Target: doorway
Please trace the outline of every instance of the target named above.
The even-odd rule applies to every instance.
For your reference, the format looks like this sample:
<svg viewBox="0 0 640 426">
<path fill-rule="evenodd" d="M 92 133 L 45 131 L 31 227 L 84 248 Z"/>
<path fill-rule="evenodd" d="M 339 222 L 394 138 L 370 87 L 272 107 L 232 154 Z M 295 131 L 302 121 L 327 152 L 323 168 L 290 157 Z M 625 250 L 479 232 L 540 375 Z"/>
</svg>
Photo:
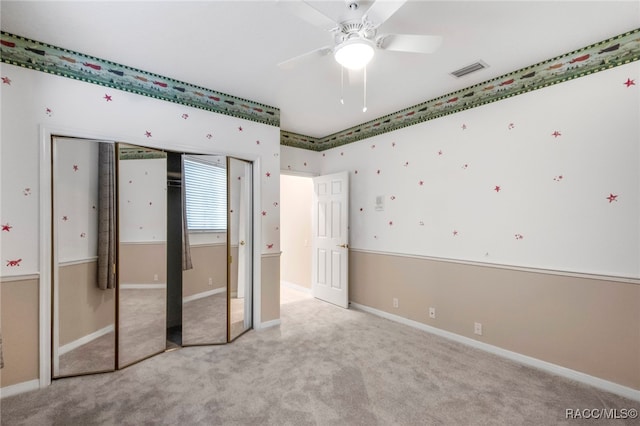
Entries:
<svg viewBox="0 0 640 426">
<path fill-rule="evenodd" d="M 286 174 L 282 172 L 280 178 L 280 185 L 281 191 L 280 204 L 281 224 L 280 228 L 281 256 L 281 287 L 311 296 L 312 292 L 311 286 L 312 272 L 312 200 L 313 188 L 312 177 Z M 295 293 L 281 290 L 281 304 L 289 302 Z"/>
</svg>

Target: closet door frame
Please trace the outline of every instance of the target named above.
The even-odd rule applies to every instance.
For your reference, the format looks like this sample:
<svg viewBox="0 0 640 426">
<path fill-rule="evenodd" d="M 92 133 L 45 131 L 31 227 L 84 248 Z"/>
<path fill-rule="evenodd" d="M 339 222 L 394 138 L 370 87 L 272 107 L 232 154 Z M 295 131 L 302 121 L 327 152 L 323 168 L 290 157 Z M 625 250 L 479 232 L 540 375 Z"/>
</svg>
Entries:
<svg viewBox="0 0 640 426">
<path fill-rule="evenodd" d="M 52 196 L 52 184 L 51 180 L 52 166 L 51 142 L 53 137 L 64 137 L 111 141 L 123 141 L 134 140 L 128 135 L 108 134 L 72 128 L 41 125 L 39 129 L 39 159 L 40 173 L 38 182 L 39 188 L 39 231 L 38 235 L 39 247 L 39 334 L 39 349 L 38 353 L 39 363 L 39 375 L 30 389 L 45 388 L 52 383 L 52 367 L 51 363 L 52 345 L 52 271 L 53 267 L 52 256 L 53 247 L 51 223 L 53 219 L 51 210 Z M 178 144 L 167 145 L 159 144 L 145 144 L 149 148 L 205 154 L 233 156 L 253 163 L 253 256 L 253 328 L 257 330 L 281 324 L 279 319 L 263 322 L 261 318 L 262 284 L 261 278 L 262 252 L 262 226 L 261 213 L 257 207 L 261 205 L 261 157 L 255 154 L 229 151 L 209 150 L 203 148 Z M 34 385 L 37 380 L 38 386 Z"/>
</svg>

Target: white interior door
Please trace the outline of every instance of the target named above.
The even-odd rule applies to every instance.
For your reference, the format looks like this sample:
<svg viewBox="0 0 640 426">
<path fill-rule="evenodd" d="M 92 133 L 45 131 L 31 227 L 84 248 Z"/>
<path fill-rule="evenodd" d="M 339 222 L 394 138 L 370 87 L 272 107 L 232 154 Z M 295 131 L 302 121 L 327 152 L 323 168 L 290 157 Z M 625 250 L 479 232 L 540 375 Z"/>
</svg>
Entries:
<svg viewBox="0 0 640 426">
<path fill-rule="evenodd" d="M 313 250 L 312 259 L 312 288 L 314 297 L 348 309 L 348 202 L 349 192 L 348 171 L 313 178 L 314 191 L 313 196 L 312 229 L 313 235 L 312 246 Z"/>
</svg>

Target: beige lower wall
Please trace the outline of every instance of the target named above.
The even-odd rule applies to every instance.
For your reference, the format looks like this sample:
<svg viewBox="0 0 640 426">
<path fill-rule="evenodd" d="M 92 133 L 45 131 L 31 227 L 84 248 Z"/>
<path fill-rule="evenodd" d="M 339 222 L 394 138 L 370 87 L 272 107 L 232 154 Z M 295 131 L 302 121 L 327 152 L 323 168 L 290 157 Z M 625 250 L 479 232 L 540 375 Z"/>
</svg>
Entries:
<svg viewBox="0 0 640 426">
<path fill-rule="evenodd" d="M 59 338 L 61 346 L 69 343 L 109 326 L 115 324 L 115 289 L 100 290 L 97 286 L 97 261 L 91 261 L 77 264 L 62 266 L 58 269 L 59 293 Z"/>
<path fill-rule="evenodd" d="M 166 283 L 166 274 L 167 270 L 166 257 L 166 243 L 121 243 L 119 247 L 119 280 L 120 284 L 159 284 Z M 155 281 L 156 274 L 158 279 Z"/>
<path fill-rule="evenodd" d="M 263 323 L 280 319 L 280 254 L 275 255 L 263 255 L 261 262 L 261 322 Z"/>
<path fill-rule="evenodd" d="M 226 244 L 220 244 L 216 245 L 200 245 L 191 247 L 191 254 L 193 269 L 189 270 L 183 272 L 183 297 L 186 297 L 220 288 L 226 288 L 227 282 L 227 253 Z M 209 286 L 209 278 L 213 283 Z"/>
<path fill-rule="evenodd" d="M 39 315 L 39 293 L 38 278 L 22 280 L 3 280 L 0 284 L 0 328 L 3 340 L 2 344 L 4 367 L 0 371 L 0 388 L 36 379 L 39 375 L 38 355 L 39 349 L 38 327 Z"/>
<path fill-rule="evenodd" d="M 635 389 L 640 389 L 640 284 L 550 274 L 350 250 L 350 301 L 449 331 L 460 335 Z M 474 334 L 474 322 L 482 322 L 483 332 L 481 336 Z M 428 307 L 436 307 L 436 319 L 429 319 Z M 398 308 L 393 308 L 393 298 L 398 298 Z"/>
</svg>

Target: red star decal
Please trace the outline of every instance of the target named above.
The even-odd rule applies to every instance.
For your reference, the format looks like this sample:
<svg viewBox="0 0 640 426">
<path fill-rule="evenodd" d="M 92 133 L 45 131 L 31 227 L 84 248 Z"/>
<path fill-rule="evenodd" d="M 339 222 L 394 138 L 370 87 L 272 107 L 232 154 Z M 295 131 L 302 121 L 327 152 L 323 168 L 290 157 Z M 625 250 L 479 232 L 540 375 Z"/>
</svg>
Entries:
<svg viewBox="0 0 640 426">
<path fill-rule="evenodd" d="M 438 153 L 438 155 L 443 155 L 443 151 L 441 150 L 439 150 Z"/>
<path fill-rule="evenodd" d="M 271 175 L 271 173 L 270 172 L 266 172 L 265 176 L 266 174 L 266 177 L 270 177 Z"/>
<path fill-rule="evenodd" d="M 181 117 L 186 120 L 187 119 L 189 118 L 189 115 L 185 113 L 181 115 Z"/>
<path fill-rule="evenodd" d="M 10 231 L 12 227 L 9 223 L 2 225 L 2 231 L 10 232 Z"/>
<path fill-rule="evenodd" d="M 556 138 L 562 135 L 561 134 L 560 132 L 556 130 L 556 132 L 555 130 L 552 134 L 552 137 L 553 135 L 555 139 Z"/>
<path fill-rule="evenodd" d="M 501 187 L 496 185 L 494 189 L 497 193 L 498 192 L 501 190 Z"/>
<path fill-rule="evenodd" d="M 274 244 L 267 244 L 267 248 L 270 249 L 272 249 L 274 246 Z"/>
<path fill-rule="evenodd" d="M 213 137 L 212 134 L 211 135 L 210 133 L 206 135 L 207 140 L 208 139 L 211 139 Z"/>
<path fill-rule="evenodd" d="M 629 87 L 636 84 L 635 81 L 635 80 L 630 79 L 629 77 L 628 80 L 624 83 L 622 84 L 624 84 L 628 87 Z"/>
<path fill-rule="evenodd" d="M 466 124 L 463 124 L 462 126 L 462 130 L 465 130 L 467 128 Z"/>
<path fill-rule="evenodd" d="M 397 146 L 396 145 L 395 141 L 394 143 L 393 141 L 391 145 L 393 146 L 391 147 L 393 147 Z"/>
<path fill-rule="evenodd" d="M 389 225 L 392 226 L 393 225 L 393 221 L 389 221 Z"/>
<path fill-rule="evenodd" d="M 263 210 L 262 213 L 261 211 L 262 216 L 266 216 L 267 214 L 267 212 Z"/>
<path fill-rule="evenodd" d="M 77 172 L 79 169 L 78 165 L 73 165 L 73 168 L 74 172 Z"/>
<path fill-rule="evenodd" d="M 456 236 L 460 233 L 456 230 L 453 231 L 453 236 Z"/>
<path fill-rule="evenodd" d="M 421 186 L 425 185 L 424 184 L 424 181 L 420 180 L 418 184 Z"/>
<path fill-rule="evenodd" d="M 62 219 L 64 221 L 68 221 L 68 216 L 63 216 Z"/>
<path fill-rule="evenodd" d="M 240 126 L 239 125 L 238 129 L 241 133 L 243 130 L 244 129 Z"/>
<path fill-rule="evenodd" d="M 104 98 L 106 101 L 107 102 L 113 101 L 112 100 L 112 96 L 110 95 L 106 94 L 105 93 Z"/>
<path fill-rule="evenodd" d="M 611 194 L 607 197 L 605 198 L 609 200 L 609 204 L 610 203 L 614 201 L 618 201 L 617 200 L 618 195 L 616 195 L 609 193 Z"/>
<path fill-rule="evenodd" d="M 7 77 L 2 77 L 2 83 L 5 84 L 9 85 L 11 84 L 11 80 Z"/>
<path fill-rule="evenodd" d="M 260 145 L 260 141 L 258 140 L 256 140 L 256 144 L 259 145 Z"/>
<path fill-rule="evenodd" d="M 152 137 L 152 133 L 149 131 L 145 131 L 145 136 L 148 138 Z"/>
<path fill-rule="evenodd" d="M 377 174 L 379 175 L 381 172 L 381 170 L 377 170 L 376 173 Z"/>
</svg>

